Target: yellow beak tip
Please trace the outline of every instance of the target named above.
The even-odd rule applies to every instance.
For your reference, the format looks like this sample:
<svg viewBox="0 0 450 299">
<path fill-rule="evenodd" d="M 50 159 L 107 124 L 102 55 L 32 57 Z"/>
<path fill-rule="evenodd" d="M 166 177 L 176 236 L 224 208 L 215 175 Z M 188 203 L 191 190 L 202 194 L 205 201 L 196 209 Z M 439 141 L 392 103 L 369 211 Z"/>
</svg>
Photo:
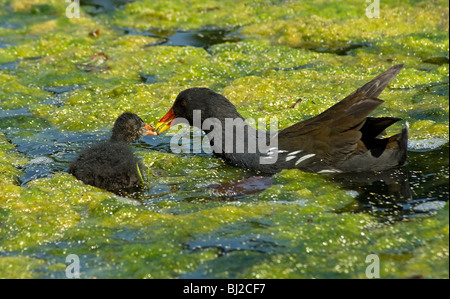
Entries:
<svg viewBox="0 0 450 299">
<path fill-rule="evenodd" d="M 173 108 L 171 108 L 163 117 L 157 124 L 155 129 L 158 135 L 169 129 L 171 125 L 173 120 L 175 119 L 175 115 L 173 111 Z"/>
<path fill-rule="evenodd" d="M 155 128 L 156 132 L 158 135 L 164 132 L 170 128 L 170 122 L 166 123 L 158 123 Z"/>
</svg>

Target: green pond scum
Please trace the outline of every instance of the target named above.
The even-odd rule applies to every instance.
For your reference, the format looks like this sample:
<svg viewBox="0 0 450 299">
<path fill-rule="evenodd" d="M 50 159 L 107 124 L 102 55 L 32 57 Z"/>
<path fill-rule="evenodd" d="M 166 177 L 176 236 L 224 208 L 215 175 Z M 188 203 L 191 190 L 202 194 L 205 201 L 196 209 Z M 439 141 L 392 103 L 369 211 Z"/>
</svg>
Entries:
<svg viewBox="0 0 450 299">
<path fill-rule="evenodd" d="M 449 6 L 447 1 L 380 1 L 378 18 L 368 18 L 366 1 L 204 0 L 104 1 L 81 1 L 78 17 L 67 17 L 68 2 L 56 0 L 0 0 L 0 278 L 66 278 L 69 254 L 79 257 L 79 278 L 368 278 L 368 255 L 379 257 L 379 278 L 449 278 L 448 140 L 449 136 Z M 373 115 L 398 117 L 404 120 L 389 128 L 388 134 L 397 133 L 408 121 L 410 137 L 408 164 L 389 178 L 408 176 L 391 184 L 388 179 L 380 178 L 372 183 L 358 184 L 355 179 L 342 179 L 290 170 L 267 177 L 228 165 L 210 154 L 172 153 L 169 145 L 175 129 L 162 136 L 147 136 L 131 146 L 148 168 L 143 174 L 144 191 L 126 198 L 82 183 L 67 173 L 67 167 L 83 147 L 108 138 L 114 120 L 125 111 L 137 113 L 146 123 L 155 124 L 171 106 L 178 92 L 191 87 L 208 87 L 226 96 L 245 118 L 277 118 L 280 129 L 317 115 L 381 72 L 396 64 L 406 65 L 380 97 L 385 102 Z M 194 130 L 184 134 L 200 134 Z M 301 97 L 301 102 L 290 108 Z"/>
</svg>

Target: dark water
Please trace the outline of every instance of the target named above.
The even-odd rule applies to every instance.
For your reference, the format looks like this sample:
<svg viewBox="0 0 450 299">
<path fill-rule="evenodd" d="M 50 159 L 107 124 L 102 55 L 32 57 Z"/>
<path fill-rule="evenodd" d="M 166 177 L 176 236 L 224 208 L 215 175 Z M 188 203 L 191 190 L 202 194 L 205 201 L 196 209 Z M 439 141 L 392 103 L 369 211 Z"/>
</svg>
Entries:
<svg viewBox="0 0 450 299">
<path fill-rule="evenodd" d="M 356 198 L 359 205 L 358 207 L 350 207 L 343 211 L 366 212 L 371 213 L 377 216 L 384 221 L 392 221 L 399 220 L 424 214 L 432 213 L 444 207 L 449 198 L 449 183 L 448 185 L 449 172 L 448 168 L 449 162 L 449 144 L 447 143 L 437 148 L 420 151 L 413 148 L 408 151 L 408 155 L 407 164 L 400 168 L 380 173 L 360 175 L 349 175 L 341 177 L 336 177 L 335 180 L 341 183 L 345 189 L 354 190 L 359 193 Z"/>
<path fill-rule="evenodd" d="M 89 6 L 93 8 L 87 12 L 93 15 L 103 13 L 107 13 L 115 11 L 116 9 L 120 9 L 124 7 L 125 4 L 136 1 L 134 0 L 80 0 L 80 5 L 83 6 Z"/>
<path fill-rule="evenodd" d="M 239 37 L 233 35 L 233 28 L 206 28 L 187 31 L 177 30 L 172 30 L 150 29 L 146 31 L 139 31 L 133 28 L 118 27 L 117 30 L 121 30 L 127 35 L 140 35 L 154 37 L 159 39 L 159 41 L 146 45 L 147 47 L 159 45 L 176 46 L 188 46 L 205 48 L 205 49 L 216 44 L 228 42 L 237 42 L 241 40 Z"/>
</svg>

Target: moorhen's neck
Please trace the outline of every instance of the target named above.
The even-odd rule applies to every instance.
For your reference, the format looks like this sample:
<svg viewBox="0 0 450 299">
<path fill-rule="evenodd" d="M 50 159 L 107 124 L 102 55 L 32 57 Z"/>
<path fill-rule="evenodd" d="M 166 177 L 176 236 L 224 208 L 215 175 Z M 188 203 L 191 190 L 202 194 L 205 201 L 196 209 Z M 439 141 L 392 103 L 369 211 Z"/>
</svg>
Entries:
<svg viewBox="0 0 450 299">
<path fill-rule="evenodd" d="M 256 129 L 250 124 L 235 110 L 233 113 L 232 109 L 219 111 L 212 117 L 206 118 L 202 118 L 201 124 L 196 124 L 194 120 L 193 126 L 197 127 L 204 131 L 210 143 L 211 148 L 216 156 L 219 156 L 236 165 L 250 169 L 255 169 L 255 165 L 261 166 L 260 156 L 267 153 L 269 147 L 277 147 L 270 138 L 270 134 L 265 131 Z M 261 170 L 266 167 L 260 167 Z"/>
<path fill-rule="evenodd" d="M 132 135 L 129 134 L 129 132 L 119 131 L 113 131 L 109 141 L 112 142 L 124 142 L 128 144 L 133 142 L 138 139 L 134 134 Z"/>
<path fill-rule="evenodd" d="M 136 131 L 136 129 L 132 130 L 133 129 L 128 128 L 126 123 L 117 121 L 114 126 L 112 130 L 112 134 L 110 138 L 110 142 L 124 142 L 128 144 L 132 142 L 133 142 L 139 138 L 138 134 Z"/>
</svg>

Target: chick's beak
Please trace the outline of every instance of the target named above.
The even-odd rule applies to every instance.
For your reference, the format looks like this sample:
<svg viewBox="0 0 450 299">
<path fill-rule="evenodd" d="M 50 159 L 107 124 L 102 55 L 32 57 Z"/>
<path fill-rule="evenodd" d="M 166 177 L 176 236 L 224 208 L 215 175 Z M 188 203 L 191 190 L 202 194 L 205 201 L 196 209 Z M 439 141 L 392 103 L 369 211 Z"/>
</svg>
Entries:
<svg viewBox="0 0 450 299">
<path fill-rule="evenodd" d="M 173 108 L 171 108 L 160 120 L 157 124 L 155 129 L 157 134 L 160 134 L 167 130 L 170 126 L 171 126 L 172 122 L 176 117 L 173 111 Z"/>
<path fill-rule="evenodd" d="M 144 125 L 146 126 L 144 126 L 147 131 L 146 130 L 147 135 L 158 135 L 153 126 L 146 124 Z"/>
</svg>

